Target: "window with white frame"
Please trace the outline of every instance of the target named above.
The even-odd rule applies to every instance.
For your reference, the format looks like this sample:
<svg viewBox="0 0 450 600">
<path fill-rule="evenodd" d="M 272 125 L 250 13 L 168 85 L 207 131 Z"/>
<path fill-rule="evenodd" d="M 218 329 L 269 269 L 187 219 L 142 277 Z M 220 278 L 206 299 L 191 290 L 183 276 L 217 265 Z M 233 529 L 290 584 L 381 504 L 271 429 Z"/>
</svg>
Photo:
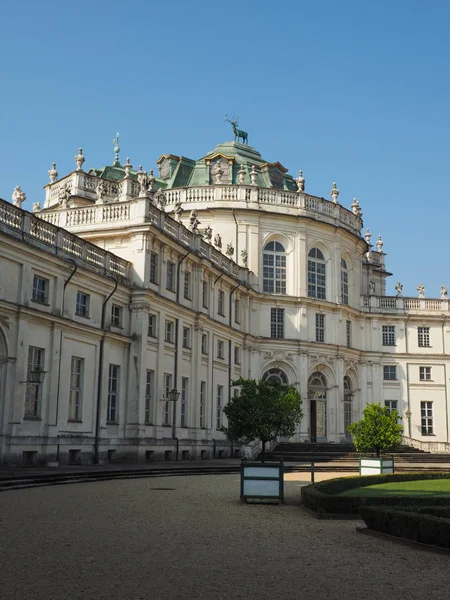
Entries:
<svg viewBox="0 0 450 600">
<path fill-rule="evenodd" d="M 119 389 L 119 385 L 120 365 L 110 364 L 109 367 L 108 386 L 107 409 L 107 423 L 118 423 L 118 407 Z"/>
<path fill-rule="evenodd" d="M 208 281 L 203 279 L 202 284 L 202 304 L 203 308 L 207 309 L 209 306 L 209 294 Z"/>
<path fill-rule="evenodd" d="M 235 312 L 235 316 L 234 314 L 235 319 L 235 323 L 240 324 L 241 320 L 240 315 L 240 302 L 239 298 L 235 298 L 234 304 Z"/>
<path fill-rule="evenodd" d="M 395 326 L 389 325 L 383 325 L 382 328 L 382 345 L 385 346 L 394 346 L 396 343 L 396 339 Z"/>
<path fill-rule="evenodd" d="M 218 314 L 222 316 L 225 316 L 225 294 L 223 290 L 219 290 L 218 293 Z"/>
<path fill-rule="evenodd" d="M 77 291 L 76 300 L 76 309 L 75 311 L 77 316 L 86 317 L 86 319 L 89 315 L 90 295 L 85 293 L 81 291 Z"/>
<path fill-rule="evenodd" d="M 191 298 L 191 272 L 185 270 L 184 275 L 184 298 L 190 300 Z"/>
<path fill-rule="evenodd" d="M 286 294 L 286 255 L 284 246 L 279 241 L 272 241 L 265 245 L 263 252 L 263 290 L 265 293 L 280 294 Z"/>
<path fill-rule="evenodd" d="M 155 374 L 154 370 L 146 370 L 146 376 L 145 399 L 145 423 L 150 425 L 153 421 L 153 406 L 154 390 Z"/>
<path fill-rule="evenodd" d="M 325 340 L 325 315 L 320 313 L 316 313 L 315 318 L 315 341 L 318 342 L 324 342 Z"/>
<path fill-rule="evenodd" d="M 341 303 L 348 305 L 349 301 L 349 295 L 348 274 L 348 270 L 346 261 L 342 257 L 341 262 Z"/>
<path fill-rule="evenodd" d="M 308 254 L 308 296 L 313 298 L 326 299 L 326 264 L 323 253 L 317 248 L 312 248 Z"/>
<path fill-rule="evenodd" d="M 182 377 L 181 385 L 181 394 L 180 423 L 181 427 L 187 427 L 188 402 L 189 394 L 189 379 L 185 377 Z"/>
<path fill-rule="evenodd" d="M 418 346 L 421 347 L 429 347 L 430 345 L 430 327 L 418 327 Z"/>
<path fill-rule="evenodd" d="M 240 365 L 240 347 L 235 345 L 234 348 L 234 362 L 236 365 Z"/>
<path fill-rule="evenodd" d="M 158 253 L 152 251 L 150 254 L 150 276 L 149 278 L 151 283 L 157 284 L 158 282 L 158 273 L 159 257 Z"/>
<path fill-rule="evenodd" d="M 284 338 L 284 308 L 271 308 L 271 312 L 270 333 L 272 338 Z"/>
<path fill-rule="evenodd" d="M 205 355 L 209 354 L 208 353 L 208 335 L 204 333 L 201 337 L 201 353 Z"/>
<path fill-rule="evenodd" d="M 205 381 L 201 381 L 200 386 L 200 392 L 199 415 L 199 422 L 200 428 L 205 428 L 206 420 L 205 410 L 206 406 L 206 383 Z"/>
<path fill-rule="evenodd" d="M 182 347 L 186 349 L 190 349 L 191 347 L 191 328 L 189 327 L 183 327 Z"/>
<path fill-rule="evenodd" d="M 421 435 L 433 435 L 433 402 L 429 401 L 421 401 Z"/>
<path fill-rule="evenodd" d="M 33 280 L 33 285 L 32 300 L 41 303 L 46 304 L 48 303 L 49 289 L 49 283 L 50 285 L 49 279 L 47 279 L 37 275 L 34 275 Z"/>
<path fill-rule="evenodd" d="M 170 320 L 166 320 L 165 325 L 165 342 L 170 343 L 174 343 L 174 322 Z"/>
<path fill-rule="evenodd" d="M 385 407 L 389 409 L 389 412 L 396 411 L 398 411 L 398 401 L 396 400 L 386 400 L 384 401 Z"/>
<path fill-rule="evenodd" d="M 25 403 L 24 414 L 25 418 L 35 418 L 39 416 L 39 411 L 42 393 L 42 383 L 32 383 L 32 372 L 44 369 L 44 349 L 30 346 L 28 353 L 27 376 L 27 381 L 25 395 Z"/>
<path fill-rule="evenodd" d="M 221 428 L 222 424 L 222 420 L 223 398 L 223 386 L 219 385 L 217 385 L 216 408 L 216 429 L 218 430 Z"/>
<path fill-rule="evenodd" d="M 397 380 L 397 366 L 395 365 L 383 365 L 383 378 L 386 382 L 387 381 Z"/>
<path fill-rule="evenodd" d="M 148 316 L 148 337 L 156 338 L 158 337 L 157 328 L 157 315 L 152 313 L 151 312 Z"/>
<path fill-rule="evenodd" d="M 112 304 L 111 309 L 111 326 L 114 327 L 118 327 L 118 328 L 122 327 L 122 322 L 123 310 L 121 306 L 114 304 Z"/>
<path fill-rule="evenodd" d="M 430 367 L 424 366 L 420 366 L 419 369 L 419 377 L 421 381 L 431 381 L 432 379 L 432 368 Z"/>
<path fill-rule="evenodd" d="M 171 291 L 175 291 L 175 263 L 171 262 L 172 261 L 167 261 L 166 276 L 166 288 Z"/>
<path fill-rule="evenodd" d="M 172 411 L 171 405 L 171 401 L 167 400 L 170 396 L 170 392 L 172 388 L 172 375 L 165 372 L 163 379 L 163 396 L 165 400 L 164 404 L 163 421 L 163 425 L 170 425 L 171 409 Z"/>
<path fill-rule="evenodd" d="M 224 359 L 224 343 L 223 341 L 219 339 L 217 342 L 217 358 L 220 359 Z"/>
<path fill-rule="evenodd" d="M 351 325 L 352 325 L 351 321 L 347 320 L 346 323 L 346 345 L 349 349 L 351 347 L 352 343 L 352 329 Z"/>
<path fill-rule="evenodd" d="M 84 365 L 84 358 L 72 357 L 71 360 L 70 385 L 69 394 L 69 408 L 68 421 L 81 421 L 81 416 L 82 401 L 83 389 Z"/>
</svg>

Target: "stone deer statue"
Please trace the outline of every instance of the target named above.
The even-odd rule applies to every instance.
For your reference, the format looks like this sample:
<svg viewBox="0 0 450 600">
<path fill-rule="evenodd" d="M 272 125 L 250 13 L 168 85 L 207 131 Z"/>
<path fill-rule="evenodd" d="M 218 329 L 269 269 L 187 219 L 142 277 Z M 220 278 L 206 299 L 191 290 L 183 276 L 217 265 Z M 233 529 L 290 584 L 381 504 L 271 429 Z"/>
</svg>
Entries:
<svg viewBox="0 0 450 600">
<path fill-rule="evenodd" d="M 228 119 L 227 114 L 225 117 L 225 121 L 231 123 L 233 130 L 235 138 L 235 141 L 241 139 L 244 144 L 248 144 L 248 133 L 244 131 L 237 128 L 238 124 L 238 120 L 236 117 L 232 117 L 232 120 Z"/>
</svg>

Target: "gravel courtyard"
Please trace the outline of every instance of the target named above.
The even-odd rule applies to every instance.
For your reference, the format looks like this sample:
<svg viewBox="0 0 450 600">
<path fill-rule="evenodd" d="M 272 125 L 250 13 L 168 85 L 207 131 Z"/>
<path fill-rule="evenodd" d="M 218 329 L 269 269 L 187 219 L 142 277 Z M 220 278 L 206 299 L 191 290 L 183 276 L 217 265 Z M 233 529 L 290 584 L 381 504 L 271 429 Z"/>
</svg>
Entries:
<svg viewBox="0 0 450 600">
<path fill-rule="evenodd" d="M 5 600 L 163 600 L 167 599 L 220 600 L 285 600 L 299 598 L 307 600 L 384 600 L 449 599 L 450 556 L 421 551 L 355 533 L 356 521 L 319 521 L 308 516 L 297 506 L 302 475 L 291 475 L 285 485 L 287 505 L 246 505 L 239 502 L 239 475 L 170 477 L 59 486 L 4 492 L 0 494 L 0 597 Z"/>
</svg>

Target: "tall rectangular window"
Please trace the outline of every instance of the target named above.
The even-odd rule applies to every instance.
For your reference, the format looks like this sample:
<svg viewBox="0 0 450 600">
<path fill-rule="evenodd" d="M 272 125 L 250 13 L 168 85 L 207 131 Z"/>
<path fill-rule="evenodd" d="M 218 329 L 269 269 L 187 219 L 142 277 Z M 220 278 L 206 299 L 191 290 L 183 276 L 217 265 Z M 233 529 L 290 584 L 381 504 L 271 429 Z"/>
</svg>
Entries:
<svg viewBox="0 0 450 600">
<path fill-rule="evenodd" d="M 167 261 L 166 282 L 166 288 L 171 291 L 175 291 L 175 263 L 171 262 L 172 261 Z"/>
<path fill-rule="evenodd" d="M 123 314 L 122 307 L 118 305 L 112 304 L 111 309 L 111 326 L 120 328 L 121 326 L 122 328 L 122 316 Z"/>
<path fill-rule="evenodd" d="M 219 290 L 218 293 L 218 314 L 222 316 L 226 315 L 225 314 L 225 310 L 224 306 L 225 302 L 225 295 L 223 290 Z"/>
<path fill-rule="evenodd" d="M 200 386 L 200 395 L 199 416 L 199 420 L 200 428 L 205 428 L 206 420 L 205 410 L 206 404 L 206 383 L 205 381 L 201 381 Z"/>
<path fill-rule="evenodd" d="M 81 419 L 82 398 L 83 390 L 84 363 L 84 359 L 76 357 L 72 357 L 71 360 L 70 386 L 69 395 L 69 413 L 68 417 L 69 421 L 80 421 Z"/>
<path fill-rule="evenodd" d="M 241 321 L 240 316 L 240 300 L 237 298 L 236 298 L 234 303 L 235 307 L 235 323 L 240 324 Z"/>
<path fill-rule="evenodd" d="M 191 328 L 187 327 L 183 327 L 183 332 L 182 347 L 186 349 L 190 349 L 191 347 Z"/>
<path fill-rule="evenodd" d="M 394 346 L 396 342 L 395 335 L 395 326 L 387 325 L 383 325 L 382 328 L 382 345 L 385 346 Z"/>
<path fill-rule="evenodd" d="M 220 359 L 224 359 L 224 343 L 222 340 L 218 340 L 217 343 L 217 358 Z"/>
<path fill-rule="evenodd" d="M 167 399 L 164 404 L 163 425 L 170 425 L 171 407 L 171 403 L 168 399 L 169 398 L 169 394 L 172 388 L 172 375 L 165 372 L 163 382 L 163 397 Z"/>
<path fill-rule="evenodd" d="M 118 365 L 110 364 L 109 367 L 108 387 L 107 410 L 107 422 L 112 423 L 117 423 L 118 419 L 118 406 L 119 388 L 119 384 L 120 366 Z"/>
<path fill-rule="evenodd" d="M 432 380 L 432 374 L 431 367 L 428 367 L 423 366 L 419 367 L 419 376 L 421 381 L 428 381 Z"/>
<path fill-rule="evenodd" d="M 386 381 L 393 380 L 397 380 L 397 366 L 395 365 L 384 365 L 383 368 L 383 379 Z"/>
<path fill-rule="evenodd" d="M 89 294 L 79 291 L 77 291 L 76 302 L 76 312 L 75 310 L 77 316 L 87 317 L 89 316 L 89 312 L 90 298 Z"/>
<path fill-rule="evenodd" d="M 158 337 L 157 334 L 157 316 L 156 314 L 152 314 L 150 313 L 148 317 L 148 336 L 154 338 Z"/>
<path fill-rule="evenodd" d="M 240 365 L 240 347 L 235 345 L 234 348 L 234 362 L 236 365 Z"/>
<path fill-rule="evenodd" d="M 145 401 L 145 423 L 150 425 L 153 421 L 153 409 L 154 387 L 154 370 L 147 370 L 146 373 Z"/>
<path fill-rule="evenodd" d="M 351 327 L 351 321 L 347 320 L 346 323 L 346 344 L 348 348 L 350 348 L 352 344 Z"/>
<path fill-rule="evenodd" d="M 150 254 L 150 282 L 156 284 L 158 283 L 158 271 L 159 257 L 158 253 L 152 251 Z"/>
<path fill-rule="evenodd" d="M 169 343 L 174 343 L 174 322 L 169 320 L 166 320 L 165 325 L 165 341 Z"/>
<path fill-rule="evenodd" d="M 418 346 L 421 347 L 429 347 L 430 345 L 430 327 L 418 327 Z"/>
<path fill-rule="evenodd" d="M 223 398 L 223 386 L 217 384 L 216 410 L 216 429 L 218 430 L 221 428 L 222 424 L 222 420 Z"/>
<path fill-rule="evenodd" d="M 45 278 L 41 277 L 37 275 L 34 275 L 33 282 L 33 287 L 32 300 L 36 302 L 47 304 L 48 302 L 49 284 L 49 280 Z"/>
<path fill-rule="evenodd" d="M 202 334 L 201 341 L 201 353 L 205 355 L 209 354 L 208 353 L 208 335 L 206 334 Z"/>
<path fill-rule="evenodd" d="M 324 342 L 325 340 L 325 316 L 324 314 L 316 313 L 315 318 L 315 341 L 318 342 Z"/>
<path fill-rule="evenodd" d="M 25 404 L 24 417 L 38 417 L 39 413 L 39 405 L 41 400 L 42 390 L 42 383 L 32 383 L 32 372 L 44 369 L 44 349 L 30 346 L 28 354 L 27 376 L 27 380 L 25 396 Z"/>
<path fill-rule="evenodd" d="M 203 279 L 202 284 L 202 306 L 207 309 L 209 306 L 209 296 L 208 281 Z"/>
<path fill-rule="evenodd" d="M 421 431 L 422 435 L 433 435 L 433 403 L 430 401 L 423 401 L 419 404 L 421 404 Z"/>
<path fill-rule="evenodd" d="M 190 300 L 191 298 L 191 274 L 189 271 L 185 271 L 184 274 L 184 298 Z"/>
<path fill-rule="evenodd" d="M 284 338 L 284 308 L 271 308 L 271 338 Z"/>
<path fill-rule="evenodd" d="M 189 379 L 185 377 L 182 377 L 181 396 L 180 422 L 181 427 L 187 427 L 188 404 L 189 390 Z"/>
</svg>

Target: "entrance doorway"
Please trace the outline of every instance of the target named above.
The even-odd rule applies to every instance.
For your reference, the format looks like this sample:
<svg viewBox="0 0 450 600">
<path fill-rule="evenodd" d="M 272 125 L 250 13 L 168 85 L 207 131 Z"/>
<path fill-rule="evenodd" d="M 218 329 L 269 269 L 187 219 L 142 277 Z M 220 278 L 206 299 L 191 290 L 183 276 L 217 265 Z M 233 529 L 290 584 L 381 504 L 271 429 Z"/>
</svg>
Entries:
<svg viewBox="0 0 450 600">
<path fill-rule="evenodd" d="M 311 442 L 318 443 L 327 441 L 327 400 L 326 396 L 327 388 L 327 382 L 325 377 L 322 373 L 316 372 L 310 376 L 308 383 L 309 415 L 309 426 Z"/>
</svg>

